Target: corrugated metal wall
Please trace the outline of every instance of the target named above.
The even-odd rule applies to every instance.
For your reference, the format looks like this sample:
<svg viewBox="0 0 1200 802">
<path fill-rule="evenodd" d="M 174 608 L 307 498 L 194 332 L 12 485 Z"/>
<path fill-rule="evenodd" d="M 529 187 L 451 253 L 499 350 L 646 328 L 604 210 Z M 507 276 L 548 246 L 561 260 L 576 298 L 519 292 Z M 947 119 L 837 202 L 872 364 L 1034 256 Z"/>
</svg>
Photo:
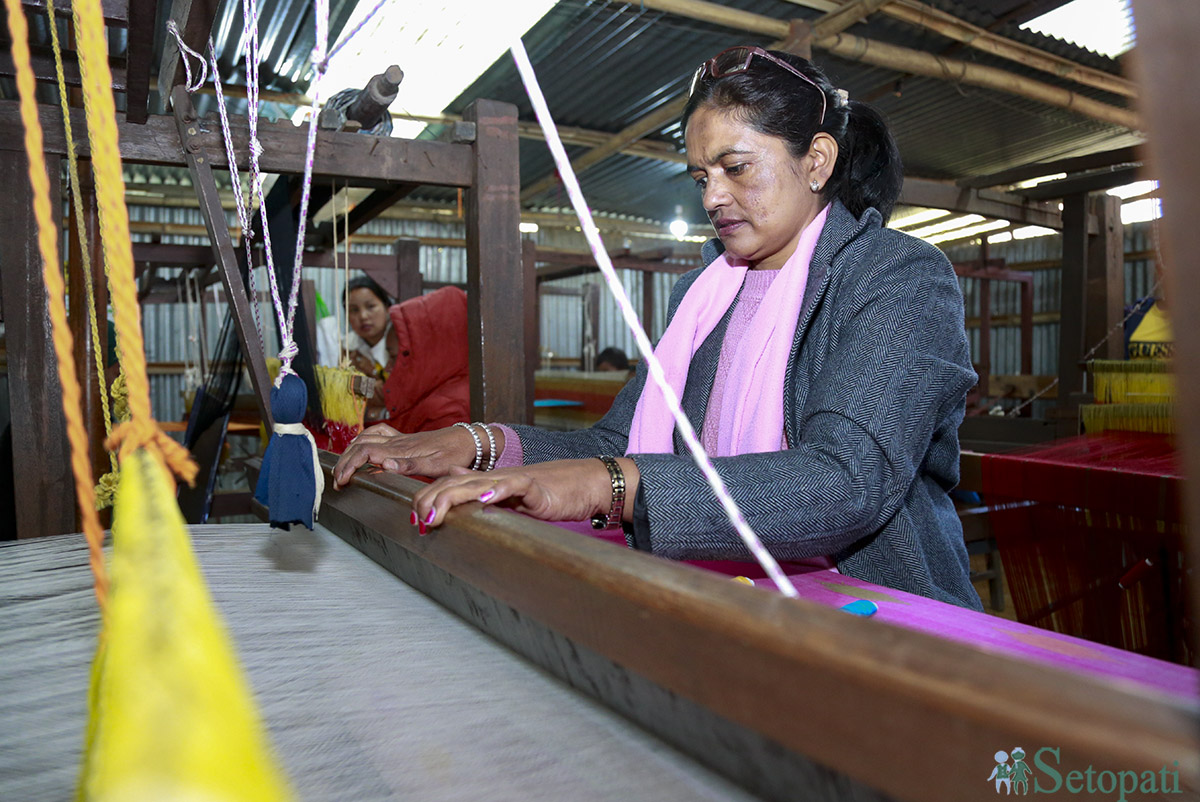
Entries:
<svg viewBox="0 0 1200 802">
<path fill-rule="evenodd" d="M 1046 236 L 989 246 L 989 258 L 1003 258 L 1008 269 L 1021 270 L 1033 269 L 1034 277 L 1034 316 L 1060 312 L 1062 267 L 1043 265 L 1047 262 L 1061 262 L 1062 242 L 1060 236 Z M 999 374 L 1018 373 L 1020 368 L 1019 327 L 1003 326 L 992 329 L 992 372 Z M 1038 374 L 1056 374 L 1058 367 L 1058 323 L 1046 321 L 1034 325 L 1033 373 Z M 1125 305 L 1147 295 L 1155 282 L 1154 259 L 1125 261 Z M 1020 315 L 1019 285 L 1011 282 L 993 282 L 991 293 L 991 315 Z M 1153 226 L 1149 223 L 1135 223 L 1124 227 L 1124 247 L 1127 254 L 1154 251 Z M 968 318 L 979 317 L 979 279 L 960 278 Z M 946 250 L 951 261 L 973 261 L 979 258 L 979 246 L 960 246 Z M 978 328 L 971 328 L 972 358 L 979 359 Z"/>
<path fill-rule="evenodd" d="M 144 304 L 143 323 L 148 361 L 196 363 L 200 337 L 199 305 L 182 302 Z M 580 297 L 545 295 L 541 301 L 542 348 L 558 357 L 581 358 L 582 302 Z M 466 283 L 467 270 L 465 248 L 451 245 L 421 245 L 420 256 L 421 271 L 426 281 Z M 465 224 L 387 219 L 375 219 L 361 229 L 361 234 L 438 239 L 464 239 Z M 183 417 L 185 380 L 183 373 L 151 375 L 152 402 L 156 418 L 175 421 Z M 612 297 L 604 286 L 600 296 L 598 347 L 617 346 L 632 356 L 637 350 Z M 203 226 L 203 218 L 197 209 L 142 206 L 129 206 L 131 221 Z M 543 229 L 529 236 L 542 247 L 581 251 L 588 246 L 579 232 L 556 229 Z M 205 347 L 209 353 L 215 347 L 227 306 L 210 287 L 205 306 Z M 670 294 L 678 275 L 657 273 L 649 275 L 655 284 L 656 311 L 650 332 L 652 339 L 660 335 Z M 330 269 L 308 270 L 304 278 L 312 279 L 331 312 L 341 295 L 344 278 Z M 638 271 L 619 270 L 624 287 L 639 315 L 642 308 L 642 277 Z M 269 354 L 279 349 L 269 303 L 260 303 L 260 313 Z M 631 237 L 607 247 L 628 247 L 635 252 L 663 247 L 663 239 Z M 589 283 L 604 283 L 599 273 L 546 282 L 560 288 L 578 289 Z M 391 254 L 390 244 L 358 243 L 352 245 L 351 277 L 361 273 L 354 269 L 353 253 Z M 160 241 L 173 244 L 208 245 L 207 237 L 163 234 Z M 266 287 L 265 268 L 258 269 L 256 281 L 261 292 Z M 178 275 L 179 270 L 161 269 L 157 277 L 170 280 Z M 237 225 L 235 212 L 226 211 L 229 225 Z M 134 234 L 134 241 L 150 241 L 150 234 Z"/>
<path fill-rule="evenodd" d="M 1049 236 L 989 246 L 989 256 L 1004 259 L 1011 269 L 1033 269 L 1035 321 L 1032 370 L 1037 375 L 1057 374 L 1059 326 L 1055 319 L 1060 308 L 1061 268 L 1044 264 L 1061 260 L 1061 237 Z M 198 331 L 195 309 L 189 312 L 187 303 L 157 303 L 144 306 L 144 326 L 150 362 L 194 361 Z M 557 357 L 580 358 L 583 320 L 583 301 L 577 296 L 543 295 L 540 302 L 541 348 Z M 466 256 L 464 247 L 424 245 L 420 249 L 421 268 L 426 280 L 461 283 L 466 281 Z M 465 236 L 464 224 L 377 219 L 361 229 L 363 234 L 459 239 Z M 598 347 L 616 346 L 635 356 L 636 347 L 606 287 L 601 286 Z M 994 326 L 992 332 L 992 373 L 1020 373 L 1020 331 L 1018 326 Z M 162 419 L 180 419 L 182 412 L 183 375 L 158 375 L 151 378 L 155 415 Z M 1156 280 L 1153 258 L 1126 261 L 1125 304 L 1147 295 Z M 196 209 L 130 206 L 131 220 L 200 225 L 203 221 Z M 679 276 L 672 274 L 648 273 L 655 286 L 656 311 L 649 332 L 653 340 L 662 334 L 670 292 Z M 990 298 L 993 317 L 1020 314 L 1019 284 L 994 281 Z M 582 251 L 587 247 L 580 233 L 569 230 L 543 229 L 529 236 L 541 247 Z M 1153 224 L 1141 223 L 1125 226 L 1125 253 L 1145 253 L 1154 251 Z M 331 270 L 310 270 L 305 277 L 313 279 L 331 310 L 339 297 L 343 279 Z M 213 349 L 226 308 L 209 297 L 206 307 L 207 349 Z M 618 273 L 637 313 L 642 310 L 642 274 L 624 269 Z M 968 318 L 979 317 L 979 280 L 960 278 Z M 577 290 L 590 283 L 604 284 L 599 273 L 546 282 L 546 286 Z M 618 243 L 607 243 L 609 248 L 627 247 L 635 251 L 661 248 L 665 240 L 633 237 Z M 973 261 L 979 257 L 978 246 L 958 246 L 947 251 L 952 261 Z M 269 304 L 261 305 L 270 350 L 277 349 Z M 357 244 L 355 253 L 391 253 L 389 244 Z M 163 241 L 184 244 L 206 244 L 205 237 L 163 236 Z M 979 328 L 969 328 L 973 360 L 979 360 Z M 265 287 L 264 270 L 259 270 L 259 287 Z M 171 271 L 161 271 L 161 277 L 170 277 Z"/>
</svg>

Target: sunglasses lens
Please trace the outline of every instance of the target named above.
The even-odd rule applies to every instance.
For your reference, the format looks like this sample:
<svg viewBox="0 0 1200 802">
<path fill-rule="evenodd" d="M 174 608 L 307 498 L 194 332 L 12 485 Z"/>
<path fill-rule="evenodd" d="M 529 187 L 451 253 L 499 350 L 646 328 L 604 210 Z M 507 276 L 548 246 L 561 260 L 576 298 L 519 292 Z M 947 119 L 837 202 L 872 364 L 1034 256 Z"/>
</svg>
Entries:
<svg viewBox="0 0 1200 802">
<path fill-rule="evenodd" d="M 734 47 L 719 53 L 713 60 L 713 71 L 714 77 L 720 77 L 730 74 L 744 71 L 748 67 L 754 51 L 748 47 Z"/>
</svg>

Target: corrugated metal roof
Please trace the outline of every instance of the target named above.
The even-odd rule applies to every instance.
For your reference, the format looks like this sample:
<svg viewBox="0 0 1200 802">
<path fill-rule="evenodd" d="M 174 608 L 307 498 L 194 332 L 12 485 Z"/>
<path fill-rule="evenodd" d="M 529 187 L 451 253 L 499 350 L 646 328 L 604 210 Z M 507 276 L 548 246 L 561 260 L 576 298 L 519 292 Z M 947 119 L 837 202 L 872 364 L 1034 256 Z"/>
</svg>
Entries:
<svg viewBox="0 0 1200 802">
<path fill-rule="evenodd" d="M 645 8 L 640 3 L 605 0 L 561 0 L 524 38 L 558 124 L 614 133 L 679 96 L 696 65 L 719 50 L 738 43 L 767 44 L 762 38 Z M 950 180 L 997 171 L 1011 166 L 1126 145 L 1139 137 L 1126 129 L 1005 93 L 921 77 L 911 77 L 817 52 L 816 61 L 854 98 L 872 100 L 891 122 L 909 175 Z M 586 171 L 581 177 L 590 205 L 599 210 L 658 220 L 671 219 L 678 204 L 693 222 L 705 219 L 681 164 L 619 154 Z M 262 89 L 299 93 L 307 89 L 314 32 L 310 0 L 261 0 Z M 1063 0 L 928 0 L 930 4 L 1016 41 L 1118 75 L 1120 62 L 1021 28 L 1018 23 L 1062 4 Z M 969 49 L 935 33 L 877 13 L 847 32 L 885 42 L 1003 69 L 1119 106 L 1128 106 L 1127 100 Z M 522 121 L 534 118 L 511 60 L 505 55 L 487 70 L 446 109 L 457 113 L 476 97 L 490 97 L 516 104 Z M 236 84 L 245 81 L 240 61 L 242 3 L 224 0 L 212 33 L 225 82 Z M 817 12 L 785 0 L 727 0 L 724 5 L 779 19 L 817 17 Z M 521 140 L 521 183 L 527 185 L 555 172 L 544 142 Z M 374 0 L 331 0 L 331 35 L 336 37 L 357 3 Z M 534 207 L 567 205 L 561 189 L 555 187 L 527 200 Z M 683 147 L 677 123 L 671 121 L 649 136 Z M 454 193 L 430 188 L 413 196 L 433 202 L 453 202 Z M 201 114 L 213 110 L 212 97 L 198 94 L 196 101 Z M 115 32 L 111 44 L 115 53 L 124 49 L 124 32 Z M 274 105 L 266 110 L 273 115 L 289 115 L 290 107 Z M 165 19 L 171 0 L 159 0 L 159 19 Z M 232 111 L 244 112 L 244 101 L 231 101 Z M 587 149 L 571 146 L 573 156 Z M 149 180 L 168 180 L 160 173 Z M 161 53 L 163 35 L 156 36 Z M 404 53 L 395 56 L 403 67 Z"/>
</svg>

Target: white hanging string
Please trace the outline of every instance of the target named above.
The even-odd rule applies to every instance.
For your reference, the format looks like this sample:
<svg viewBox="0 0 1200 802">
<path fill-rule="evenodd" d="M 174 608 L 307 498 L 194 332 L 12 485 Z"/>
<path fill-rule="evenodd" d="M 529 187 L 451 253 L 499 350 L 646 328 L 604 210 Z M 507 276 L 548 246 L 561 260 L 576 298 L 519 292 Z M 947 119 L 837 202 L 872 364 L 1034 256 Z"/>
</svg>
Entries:
<svg viewBox="0 0 1200 802">
<path fill-rule="evenodd" d="M 751 553 L 783 594 L 793 598 L 798 596 L 796 589 L 750 527 L 702 447 L 690 422 L 682 410 L 678 396 L 667 382 L 663 368 L 611 263 L 556 128 L 523 44 L 519 38 L 511 46 L 512 53 L 562 180 L 594 257 L 648 366 L 650 377 L 658 386 L 694 459 L 709 483 L 733 526 Z"/>
<path fill-rule="evenodd" d="M 196 92 L 207 80 L 207 66 L 202 55 L 189 47 L 183 40 L 175 20 L 171 19 L 166 24 L 167 31 L 173 35 L 177 44 L 185 71 L 185 87 L 189 93 Z M 193 83 L 190 65 L 190 59 L 196 59 L 199 69 L 199 77 Z"/>
</svg>

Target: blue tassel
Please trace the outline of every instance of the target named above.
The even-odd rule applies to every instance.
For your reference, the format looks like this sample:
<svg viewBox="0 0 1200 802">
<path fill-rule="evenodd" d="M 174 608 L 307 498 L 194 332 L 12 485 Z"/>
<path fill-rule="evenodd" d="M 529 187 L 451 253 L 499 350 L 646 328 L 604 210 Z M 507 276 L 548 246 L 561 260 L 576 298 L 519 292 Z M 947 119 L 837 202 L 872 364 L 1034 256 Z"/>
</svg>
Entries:
<svg viewBox="0 0 1200 802">
<path fill-rule="evenodd" d="M 271 411 L 276 424 L 267 446 L 255 493 L 255 499 L 268 507 L 270 526 L 287 530 L 292 523 L 298 523 L 312 529 L 324 487 L 324 477 L 317 462 L 316 446 L 311 435 L 301 423 L 307 409 L 307 390 L 304 381 L 294 374 L 285 374 L 271 392 Z"/>
</svg>

